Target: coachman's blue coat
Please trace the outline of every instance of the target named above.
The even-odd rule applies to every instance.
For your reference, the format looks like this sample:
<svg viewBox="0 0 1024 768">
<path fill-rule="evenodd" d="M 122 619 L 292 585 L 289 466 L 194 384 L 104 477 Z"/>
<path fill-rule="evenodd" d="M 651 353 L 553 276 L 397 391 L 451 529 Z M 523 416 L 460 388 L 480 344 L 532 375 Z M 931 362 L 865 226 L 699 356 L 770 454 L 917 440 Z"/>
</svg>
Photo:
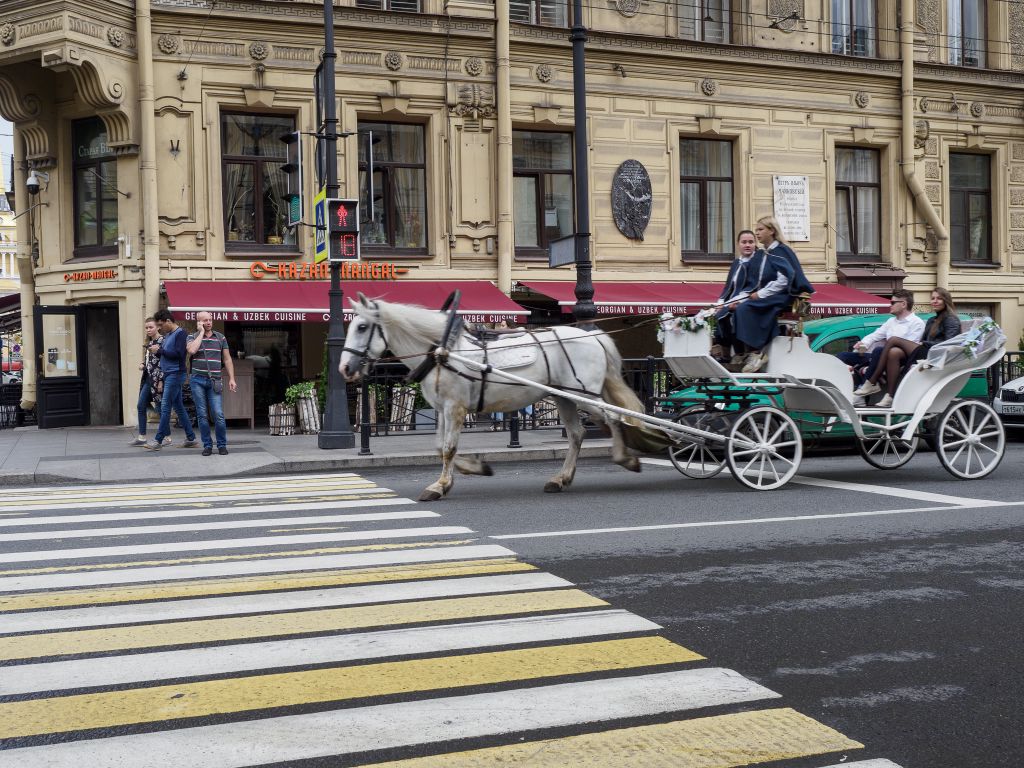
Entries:
<svg viewBox="0 0 1024 768">
<path fill-rule="evenodd" d="M 777 316 L 791 305 L 796 296 L 813 293 L 813 288 L 808 281 L 794 252 L 785 244 L 777 243 L 769 251 L 758 250 L 747 264 L 748 279 L 744 289 L 748 294 L 757 291 L 773 281 L 780 272 L 787 278 L 788 288 L 772 296 L 750 300 L 742 303 L 735 311 L 735 336 L 750 348 L 759 350 L 766 346 L 778 333 Z"/>
</svg>

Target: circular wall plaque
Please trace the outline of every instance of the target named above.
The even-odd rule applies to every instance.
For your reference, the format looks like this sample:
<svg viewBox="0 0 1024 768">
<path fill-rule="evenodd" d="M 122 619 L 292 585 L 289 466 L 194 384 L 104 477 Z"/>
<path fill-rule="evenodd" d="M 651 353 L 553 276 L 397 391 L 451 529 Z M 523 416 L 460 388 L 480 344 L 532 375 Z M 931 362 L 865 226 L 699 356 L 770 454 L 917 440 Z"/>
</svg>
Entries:
<svg viewBox="0 0 1024 768">
<path fill-rule="evenodd" d="M 639 160 L 626 160 L 619 166 L 614 175 L 612 183 L 612 207 L 613 219 L 620 232 L 627 238 L 642 241 L 644 232 L 650 220 L 652 209 L 652 186 L 649 173 Z"/>
</svg>

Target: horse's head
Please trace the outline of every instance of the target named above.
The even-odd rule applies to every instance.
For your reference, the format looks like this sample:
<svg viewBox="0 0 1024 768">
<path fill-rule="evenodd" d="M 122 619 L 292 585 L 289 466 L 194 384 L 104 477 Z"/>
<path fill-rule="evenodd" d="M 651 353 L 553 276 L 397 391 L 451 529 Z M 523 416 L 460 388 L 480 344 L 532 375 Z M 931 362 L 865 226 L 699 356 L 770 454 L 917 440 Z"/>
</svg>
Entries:
<svg viewBox="0 0 1024 768">
<path fill-rule="evenodd" d="M 354 316 L 347 330 L 339 365 L 339 370 L 345 381 L 356 381 L 361 377 L 363 369 L 368 363 L 377 359 L 383 354 L 387 346 L 380 324 L 380 318 L 377 306 L 368 300 L 362 293 L 358 293 L 358 301 L 350 299 L 354 312 Z"/>
</svg>

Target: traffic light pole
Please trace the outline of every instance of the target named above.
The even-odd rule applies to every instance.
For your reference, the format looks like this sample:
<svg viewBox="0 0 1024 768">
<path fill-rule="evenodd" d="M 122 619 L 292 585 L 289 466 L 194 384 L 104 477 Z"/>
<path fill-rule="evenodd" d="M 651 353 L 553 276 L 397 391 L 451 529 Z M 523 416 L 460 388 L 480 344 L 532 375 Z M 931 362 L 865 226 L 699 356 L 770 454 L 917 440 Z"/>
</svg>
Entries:
<svg viewBox="0 0 1024 768">
<path fill-rule="evenodd" d="M 349 422 L 347 388 L 340 374 L 339 365 L 344 343 L 343 298 L 340 278 L 340 264 L 332 261 L 330 268 L 329 308 L 330 316 L 327 341 L 328 361 L 328 387 L 324 418 L 317 445 L 322 449 L 342 449 L 355 447 L 355 437 Z M 338 121 L 335 86 L 336 64 L 333 0 L 324 0 L 325 48 L 323 59 L 324 140 L 326 157 L 325 172 L 326 197 L 337 198 L 339 189 L 337 158 Z"/>
</svg>

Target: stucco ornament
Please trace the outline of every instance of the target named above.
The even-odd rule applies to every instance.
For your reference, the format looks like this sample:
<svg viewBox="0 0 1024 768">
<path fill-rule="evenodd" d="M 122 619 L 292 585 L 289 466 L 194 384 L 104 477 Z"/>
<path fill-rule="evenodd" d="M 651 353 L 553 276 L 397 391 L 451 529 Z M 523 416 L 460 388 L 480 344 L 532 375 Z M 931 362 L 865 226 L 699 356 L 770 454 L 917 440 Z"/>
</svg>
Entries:
<svg viewBox="0 0 1024 768">
<path fill-rule="evenodd" d="M 625 17 L 630 18 L 636 15 L 640 9 L 640 4 L 639 0 L 615 0 L 615 5 L 618 12 Z"/>
<path fill-rule="evenodd" d="M 167 34 L 161 34 L 157 41 L 157 46 L 161 52 L 167 55 L 175 53 L 178 49 L 179 41 L 177 37 Z"/>
<path fill-rule="evenodd" d="M 970 112 L 973 117 L 978 118 L 982 117 L 985 112 L 985 107 L 983 103 L 979 102 L 973 102 L 970 107 Z"/>
<path fill-rule="evenodd" d="M 109 27 L 107 33 L 107 37 L 110 44 L 115 48 L 119 48 L 125 43 L 125 35 L 123 31 L 114 27 Z"/>
<path fill-rule="evenodd" d="M 923 113 L 928 113 L 930 106 L 930 100 L 926 97 L 922 97 L 919 101 L 919 111 Z"/>
<path fill-rule="evenodd" d="M 465 71 L 471 76 L 477 76 L 481 74 L 483 70 L 483 63 L 481 59 L 477 57 L 471 57 L 465 61 Z"/>
<path fill-rule="evenodd" d="M 541 82 L 546 83 L 551 81 L 554 75 L 553 70 L 549 64 L 541 64 L 537 66 L 535 73 L 536 78 Z"/>
<path fill-rule="evenodd" d="M 269 47 L 267 43 L 262 41 L 254 41 L 249 46 L 249 54 L 252 59 L 259 61 L 265 60 L 269 54 Z"/>
<path fill-rule="evenodd" d="M 705 78 L 700 82 L 701 91 L 707 96 L 714 96 L 718 91 L 718 84 L 713 78 Z"/>
<path fill-rule="evenodd" d="M 403 57 L 398 51 L 390 51 L 385 54 L 384 61 L 385 65 L 389 70 L 396 71 L 402 67 L 403 63 Z"/>
<path fill-rule="evenodd" d="M 629 159 L 620 164 L 613 177 L 612 186 L 612 207 L 613 219 L 620 232 L 627 238 L 643 241 L 643 234 L 650 220 L 652 209 L 652 186 L 649 174 L 640 161 Z"/>
<path fill-rule="evenodd" d="M 13 45 L 16 39 L 16 29 L 14 25 L 8 22 L 0 24 L 0 40 L 5 46 L 9 46 Z"/>
<path fill-rule="evenodd" d="M 930 127 L 928 121 L 924 120 L 916 120 L 914 123 L 915 135 L 914 140 L 915 148 L 919 149 L 925 147 L 925 146 L 930 134 Z"/>
<path fill-rule="evenodd" d="M 856 106 L 863 109 L 870 105 L 870 94 L 865 91 L 859 91 L 855 94 L 854 101 Z"/>
<path fill-rule="evenodd" d="M 459 85 L 457 92 L 457 103 L 453 109 L 454 113 L 460 116 L 478 119 L 482 117 L 492 117 L 495 112 L 495 101 L 493 89 L 486 85 L 472 84 Z"/>
</svg>

